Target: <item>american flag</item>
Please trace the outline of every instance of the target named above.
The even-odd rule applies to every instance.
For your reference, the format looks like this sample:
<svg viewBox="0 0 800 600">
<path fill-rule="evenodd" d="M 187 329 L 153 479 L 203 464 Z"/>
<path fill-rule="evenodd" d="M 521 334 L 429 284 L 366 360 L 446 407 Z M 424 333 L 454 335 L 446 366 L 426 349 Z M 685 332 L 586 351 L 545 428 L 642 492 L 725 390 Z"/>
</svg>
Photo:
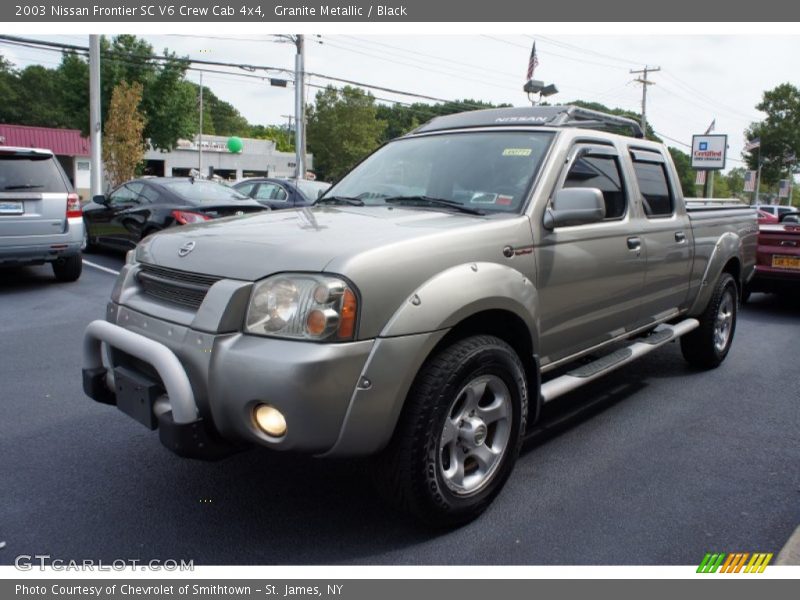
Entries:
<svg viewBox="0 0 800 600">
<path fill-rule="evenodd" d="M 744 185 L 743 192 L 755 192 L 756 170 L 747 170 L 744 175 Z"/>
<path fill-rule="evenodd" d="M 781 179 L 779 183 L 779 191 L 778 198 L 789 198 L 790 180 L 788 179 Z"/>
<path fill-rule="evenodd" d="M 750 151 L 755 149 L 760 148 L 760 138 L 753 138 L 755 139 L 749 141 L 745 144 L 744 149 L 746 151 Z"/>
<path fill-rule="evenodd" d="M 711 123 L 705 132 L 706 136 L 715 130 L 715 125 L 716 123 L 714 118 Z"/>
<path fill-rule="evenodd" d="M 705 185 L 706 179 L 706 172 L 707 171 L 703 170 L 701 171 L 697 171 L 695 183 L 696 187 L 697 186 Z"/>
<path fill-rule="evenodd" d="M 534 40 L 533 44 L 532 49 L 529 60 L 526 76 L 526 80 L 532 80 L 535 68 L 539 64 L 538 59 L 536 53 L 536 43 Z"/>
</svg>

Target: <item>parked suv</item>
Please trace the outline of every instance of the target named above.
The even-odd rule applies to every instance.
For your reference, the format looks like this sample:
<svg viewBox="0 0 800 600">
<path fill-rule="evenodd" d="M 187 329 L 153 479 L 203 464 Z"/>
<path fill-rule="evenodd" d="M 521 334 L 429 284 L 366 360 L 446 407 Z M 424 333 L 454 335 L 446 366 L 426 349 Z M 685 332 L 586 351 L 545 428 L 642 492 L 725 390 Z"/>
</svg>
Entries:
<svg viewBox="0 0 800 600">
<path fill-rule="evenodd" d="M 83 225 L 80 199 L 73 189 L 65 173 L 51 151 L 42 149 L 0 147 L 0 266 L 51 264 L 57 281 L 76 281 L 81 274 L 82 262 L 80 250 L 83 237 Z"/>
</svg>

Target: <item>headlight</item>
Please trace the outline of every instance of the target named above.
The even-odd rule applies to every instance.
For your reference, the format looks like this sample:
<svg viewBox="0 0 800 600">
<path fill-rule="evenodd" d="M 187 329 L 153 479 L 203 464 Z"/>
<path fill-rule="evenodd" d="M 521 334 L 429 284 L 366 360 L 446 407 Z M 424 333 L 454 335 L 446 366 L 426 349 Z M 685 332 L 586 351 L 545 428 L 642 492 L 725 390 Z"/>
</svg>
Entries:
<svg viewBox="0 0 800 600">
<path fill-rule="evenodd" d="M 305 274 L 281 274 L 256 283 L 251 296 L 246 319 L 245 332 L 258 335 L 324 341 L 345 341 L 354 339 L 357 314 L 357 297 L 353 289 L 343 280 L 332 276 Z"/>
</svg>

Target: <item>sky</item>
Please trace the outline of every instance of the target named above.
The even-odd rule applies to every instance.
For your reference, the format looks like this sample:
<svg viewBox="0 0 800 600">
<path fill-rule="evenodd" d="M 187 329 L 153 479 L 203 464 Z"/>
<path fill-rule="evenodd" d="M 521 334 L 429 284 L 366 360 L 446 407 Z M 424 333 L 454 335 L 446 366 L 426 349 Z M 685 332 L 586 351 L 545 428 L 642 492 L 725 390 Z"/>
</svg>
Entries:
<svg viewBox="0 0 800 600">
<path fill-rule="evenodd" d="M 637 111 L 641 109 L 642 87 L 630 71 L 648 66 L 662 69 L 649 75 L 647 106 L 648 121 L 668 144 L 687 151 L 693 134 L 703 134 L 713 120 L 716 133 L 729 135 L 728 168 L 740 166 L 745 128 L 765 116 L 755 109 L 764 91 L 787 81 L 800 86 L 800 72 L 792 62 L 800 53 L 800 36 L 780 35 L 539 35 L 535 30 L 529 35 L 513 34 L 430 35 L 306 34 L 306 72 L 446 99 L 472 99 L 523 106 L 531 104 L 522 89 L 531 48 L 535 38 L 538 61 L 534 77 L 556 85 L 560 92 L 549 100 L 564 103 L 578 99 Z M 295 47 L 270 35 L 241 35 L 221 33 L 138 35 L 148 40 L 158 52 L 166 48 L 192 58 L 293 70 Z M 291 77 L 285 73 L 234 69 L 230 73 L 257 75 L 247 78 L 232 74 L 204 73 L 203 82 L 219 97 L 235 106 L 253 124 L 285 123 L 294 110 L 294 87 L 270 87 L 266 77 Z M 19 66 L 35 63 L 53 66 L 59 62 L 58 53 L 0 44 L 0 53 Z M 88 46 L 88 35 L 35 34 L 27 37 Z M 419 101 L 412 97 L 372 89 L 381 103 Z M 306 96 L 311 102 L 320 85 L 340 84 L 312 74 Z M 189 71 L 189 79 L 199 81 L 199 73 Z"/>
</svg>

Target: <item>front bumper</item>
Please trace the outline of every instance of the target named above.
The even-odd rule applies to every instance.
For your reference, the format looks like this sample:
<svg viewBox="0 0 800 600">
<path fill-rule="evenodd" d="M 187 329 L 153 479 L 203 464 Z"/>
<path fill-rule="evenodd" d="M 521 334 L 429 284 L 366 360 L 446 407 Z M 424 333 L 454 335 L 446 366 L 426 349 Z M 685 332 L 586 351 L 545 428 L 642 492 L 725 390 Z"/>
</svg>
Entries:
<svg viewBox="0 0 800 600">
<path fill-rule="evenodd" d="M 231 449 L 255 443 L 276 449 L 318 453 L 327 452 L 336 442 L 363 368 L 374 344 L 373 340 L 339 344 L 316 344 L 244 335 L 240 333 L 210 334 L 157 319 L 111 302 L 108 309 L 109 321 L 94 321 L 86 330 L 84 341 L 84 391 L 93 399 L 108 404 L 118 404 L 119 382 L 115 382 L 115 373 L 122 369 L 151 382 L 162 394 L 152 403 L 163 443 L 181 455 L 199 458 L 216 458 L 227 444 Z M 254 407 L 260 403 L 270 404 L 282 412 L 288 424 L 287 433 L 278 440 L 266 435 L 256 426 L 252 416 Z M 107 362 L 103 362 L 102 344 L 109 348 Z"/>
</svg>

